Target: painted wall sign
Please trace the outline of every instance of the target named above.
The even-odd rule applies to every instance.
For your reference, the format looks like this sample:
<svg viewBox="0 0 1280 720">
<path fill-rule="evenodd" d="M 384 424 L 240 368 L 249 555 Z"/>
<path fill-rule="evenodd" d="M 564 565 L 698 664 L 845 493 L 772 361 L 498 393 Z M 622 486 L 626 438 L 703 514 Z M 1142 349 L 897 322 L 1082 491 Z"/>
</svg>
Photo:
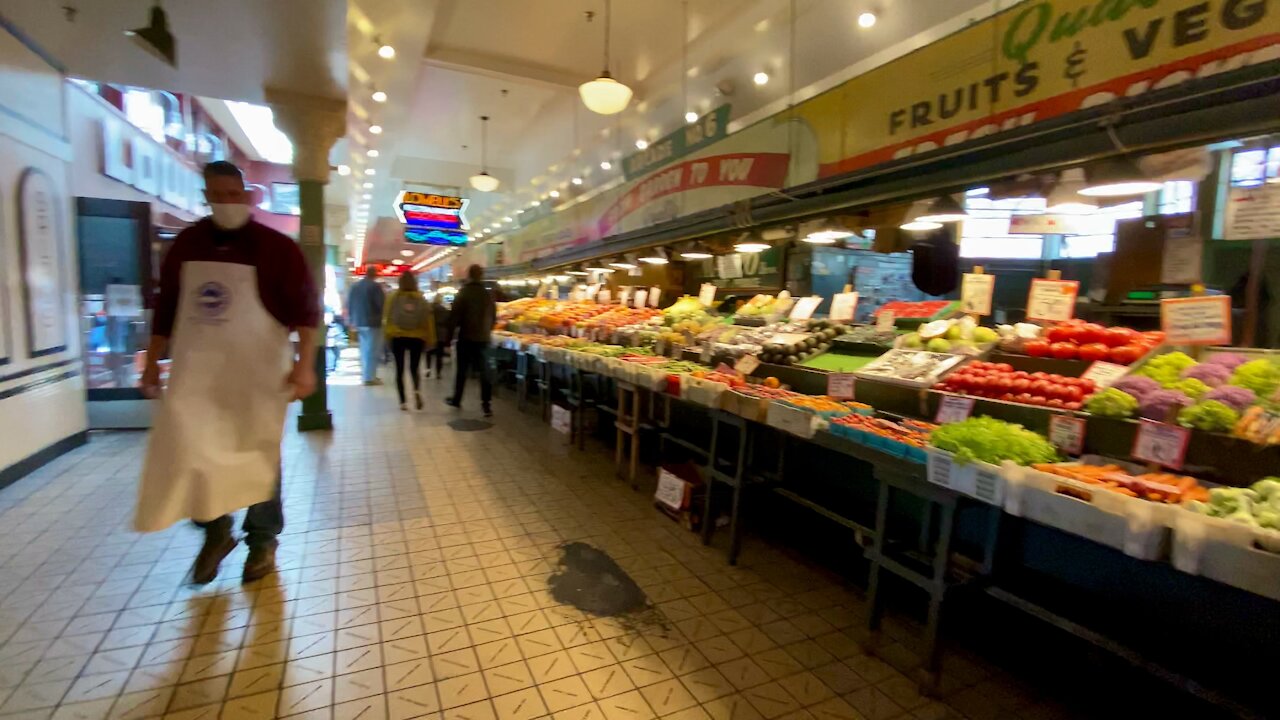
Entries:
<svg viewBox="0 0 1280 720">
<path fill-rule="evenodd" d="M 63 204 L 58 190 L 49 175 L 36 168 L 26 168 L 19 182 L 18 204 L 19 240 L 23 293 L 26 306 L 28 349 L 29 357 L 41 357 L 66 350 L 68 337 L 63 304 L 65 296 L 62 270 L 64 266 L 62 254 L 62 219 L 59 215 Z"/>
<path fill-rule="evenodd" d="M 623 160 L 624 177 L 630 181 L 689 154 L 724 137 L 727 131 L 731 107 L 726 104 L 718 107 L 700 118 L 694 123 L 685 126 L 650 144 L 645 150 L 632 154 Z"/>
</svg>

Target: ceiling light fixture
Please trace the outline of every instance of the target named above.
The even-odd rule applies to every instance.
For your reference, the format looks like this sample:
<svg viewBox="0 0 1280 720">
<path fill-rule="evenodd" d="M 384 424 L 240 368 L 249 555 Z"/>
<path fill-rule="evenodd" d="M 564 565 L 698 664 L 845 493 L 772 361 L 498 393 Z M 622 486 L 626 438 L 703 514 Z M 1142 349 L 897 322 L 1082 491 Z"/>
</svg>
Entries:
<svg viewBox="0 0 1280 720">
<path fill-rule="evenodd" d="M 368 193 L 364 193 L 362 196 L 362 199 L 368 200 L 372 198 L 372 194 Z"/>
<path fill-rule="evenodd" d="M 935 199 L 928 205 L 923 213 L 911 218 L 913 222 L 936 223 L 946 223 L 963 221 L 969 217 L 967 210 L 950 195 L 943 195 Z"/>
<path fill-rule="evenodd" d="M 700 260 L 709 259 L 714 256 L 709 247 L 701 243 L 696 243 L 680 253 L 680 257 L 686 260 Z"/>
<path fill-rule="evenodd" d="M 364 172 L 366 176 L 371 176 L 376 175 L 376 170 L 372 168 L 367 168 Z"/>
<path fill-rule="evenodd" d="M 374 149 L 369 149 L 366 154 L 369 158 L 377 158 L 380 154 L 378 150 Z"/>
<path fill-rule="evenodd" d="M 587 108 L 597 114 L 610 115 L 622 112 L 628 105 L 632 97 L 632 91 L 628 86 L 613 79 L 609 69 L 611 30 L 611 0 L 605 0 L 605 11 L 604 68 L 600 76 L 579 86 L 580 97 Z M 593 13 L 588 13 L 588 21 L 593 17 Z"/>
<path fill-rule="evenodd" d="M 482 192 L 494 192 L 500 185 L 499 180 L 487 172 L 487 124 L 490 116 L 480 116 L 481 124 L 481 171 L 469 178 L 470 185 L 476 190 Z"/>
<path fill-rule="evenodd" d="M 168 28 L 167 15 L 158 1 L 150 10 L 149 21 L 147 26 L 124 31 L 125 35 L 129 37 L 140 47 L 158 59 L 176 68 L 176 46 L 174 37 Z"/>
<path fill-rule="evenodd" d="M 369 126 L 368 130 L 371 134 L 378 135 L 382 134 L 383 130 L 382 126 L 376 124 Z"/>
<path fill-rule="evenodd" d="M 853 232 L 843 229 L 830 228 L 810 233 L 801 239 L 804 242 L 812 244 L 830 245 L 835 243 L 840 240 L 853 236 Z"/>
<path fill-rule="evenodd" d="M 873 27 L 877 21 L 877 16 L 871 12 L 864 12 L 858 16 L 857 21 L 860 28 L 867 29 Z"/>
<path fill-rule="evenodd" d="M 626 258 L 618 258 L 609 262 L 608 265 L 613 268 L 628 270 L 634 269 L 638 265 Z"/>
<path fill-rule="evenodd" d="M 761 71 L 754 74 L 753 81 L 757 86 L 764 86 L 769 82 L 770 76 L 765 72 Z"/>
<path fill-rule="evenodd" d="M 1147 179 L 1142 171 L 1133 160 L 1126 158 L 1119 158 L 1098 164 L 1085 170 L 1087 185 L 1077 192 L 1081 195 L 1092 197 L 1120 197 L 1144 194 L 1162 189 L 1162 183 Z"/>
<path fill-rule="evenodd" d="M 560 198 L 560 191 L 553 189 L 548 194 L 550 198 L 555 199 Z"/>
<path fill-rule="evenodd" d="M 571 184 L 575 186 L 581 186 L 584 182 L 583 177 L 572 177 Z"/>
<path fill-rule="evenodd" d="M 612 169 L 612 163 L 607 160 L 600 162 L 600 168 L 605 171 Z"/>
<path fill-rule="evenodd" d="M 362 187 L 366 189 L 370 189 L 374 187 L 372 182 L 363 182 Z M 350 171 L 348 167 L 348 172 L 342 174 L 349 174 Z"/>
<path fill-rule="evenodd" d="M 699 117 L 697 113 L 691 110 L 686 112 L 685 117 L 686 123 L 691 125 L 696 123 L 698 121 Z"/>
<path fill-rule="evenodd" d="M 513 221 L 513 218 L 509 216 L 506 216 L 502 218 L 502 222 L 505 223 L 509 223 Z"/>
<path fill-rule="evenodd" d="M 532 208 L 537 207 L 541 205 L 541 202 L 538 200 L 533 200 L 535 201 L 531 201 L 529 207 Z"/>
<path fill-rule="evenodd" d="M 912 232 L 919 232 L 935 230 L 942 228 L 944 224 L 937 222 L 916 220 L 899 225 L 899 229 Z"/>
<path fill-rule="evenodd" d="M 395 58 L 396 52 L 393 46 L 383 43 L 380 38 L 375 37 L 374 42 L 379 46 L 377 52 L 380 57 L 387 60 L 391 60 Z"/>
<path fill-rule="evenodd" d="M 395 259 L 391 261 L 393 265 L 399 266 L 404 264 L 404 261 L 401 259 Z"/>
<path fill-rule="evenodd" d="M 378 90 L 373 92 L 371 97 L 374 102 L 381 103 L 385 103 L 388 98 L 387 94 L 384 91 Z"/>
<path fill-rule="evenodd" d="M 648 148 L 649 144 L 647 140 L 642 138 L 635 141 L 635 145 L 637 149 L 642 151 Z"/>
<path fill-rule="evenodd" d="M 736 252 L 743 253 L 750 253 L 752 254 L 762 252 L 769 249 L 772 246 L 767 243 L 756 241 L 748 241 L 735 244 L 734 248 Z"/>
<path fill-rule="evenodd" d="M 1046 198 L 1046 214 L 1075 215 L 1090 214 L 1098 209 L 1098 202 L 1092 198 L 1079 194 L 1087 185 L 1086 175 L 1082 168 L 1071 168 L 1062 172 L 1058 181 Z"/>
<path fill-rule="evenodd" d="M 349 165 L 343 164 L 337 165 L 337 171 L 340 176 L 347 176 L 351 174 L 351 169 Z"/>
<path fill-rule="evenodd" d="M 401 256 L 405 257 L 409 257 L 413 255 L 414 251 L 405 249 L 400 252 Z"/>
<path fill-rule="evenodd" d="M 651 265 L 665 265 L 669 263 L 669 256 L 667 252 L 664 248 L 659 247 L 648 251 L 648 254 L 639 258 L 639 261 Z"/>
</svg>

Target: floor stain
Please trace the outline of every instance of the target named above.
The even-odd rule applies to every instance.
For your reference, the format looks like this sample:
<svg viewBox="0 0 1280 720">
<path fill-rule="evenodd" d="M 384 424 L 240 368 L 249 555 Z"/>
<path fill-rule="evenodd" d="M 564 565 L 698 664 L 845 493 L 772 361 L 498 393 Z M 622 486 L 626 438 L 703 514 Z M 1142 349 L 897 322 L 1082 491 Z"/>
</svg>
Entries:
<svg viewBox="0 0 1280 720">
<path fill-rule="evenodd" d="M 573 542 L 560 546 L 561 556 L 557 569 L 548 580 L 550 592 L 557 601 L 593 615 L 604 617 L 614 617 L 649 609 L 648 598 L 640 587 L 608 554 L 586 543 Z"/>
</svg>

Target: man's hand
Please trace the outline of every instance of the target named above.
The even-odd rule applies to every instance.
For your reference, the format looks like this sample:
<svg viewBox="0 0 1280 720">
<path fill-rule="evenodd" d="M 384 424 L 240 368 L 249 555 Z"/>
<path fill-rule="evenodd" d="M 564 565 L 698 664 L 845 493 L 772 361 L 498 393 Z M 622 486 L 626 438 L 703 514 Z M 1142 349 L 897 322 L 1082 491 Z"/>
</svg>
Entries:
<svg viewBox="0 0 1280 720">
<path fill-rule="evenodd" d="M 139 382 L 139 386 L 143 396 L 149 399 L 157 399 L 161 393 L 161 376 L 159 367 L 157 362 L 148 360 Z"/>
<path fill-rule="evenodd" d="M 295 363 L 286 380 L 286 384 L 292 389 L 292 400 L 301 400 L 315 393 L 318 381 L 313 363 L 305 363 L 300 361 Z"/>
</svg>

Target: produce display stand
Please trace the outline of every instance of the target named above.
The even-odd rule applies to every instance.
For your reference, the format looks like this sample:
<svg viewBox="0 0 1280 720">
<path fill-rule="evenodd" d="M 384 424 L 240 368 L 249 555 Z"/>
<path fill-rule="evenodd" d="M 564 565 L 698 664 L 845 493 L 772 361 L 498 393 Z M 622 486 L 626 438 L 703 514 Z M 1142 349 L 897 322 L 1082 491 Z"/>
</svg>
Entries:
<svg viewBox="0 0 1280 720">
<path fill-rule="evenodd" d="M 640 433 L 642 429 L 641 416 L 642 412 L 641 405 L 642 395 L 645 391 L 631 382 L 619 381 L 616 384 L 617 395 L 615 465 L 615 473 L 629 481 L 634 489 L 638 489 L 637 473 L 639 456 Z M 627 472 L 623 476 L 624 455 L 628 455 Z"/>
</svg>

